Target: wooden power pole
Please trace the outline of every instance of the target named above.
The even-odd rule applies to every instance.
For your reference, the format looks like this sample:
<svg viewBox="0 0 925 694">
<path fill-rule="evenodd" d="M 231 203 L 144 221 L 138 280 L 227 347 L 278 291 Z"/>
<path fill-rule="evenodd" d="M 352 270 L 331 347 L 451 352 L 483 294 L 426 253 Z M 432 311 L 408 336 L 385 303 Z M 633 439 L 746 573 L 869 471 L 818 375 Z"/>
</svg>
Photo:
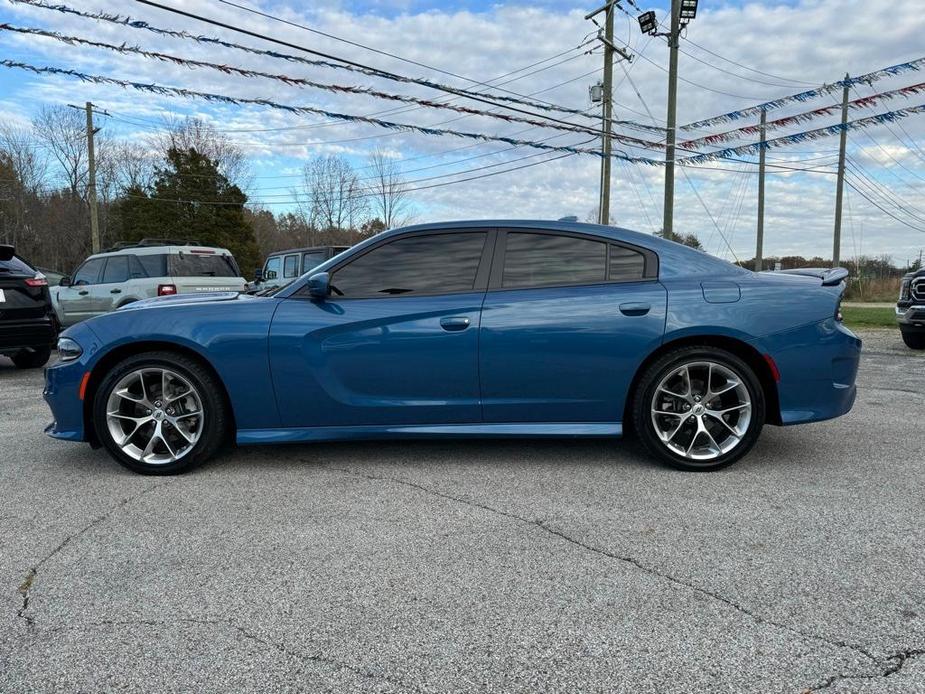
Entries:
<svg viewBox="0 0 925 694">
<path fill-rule="evenodd" d="M 680 10 L 681 6 L 681 0 L 671 0 L 671 29 L 668 38 L 670 51 L 669 62 L 669 78 L 668 91 L 666 156 L 663 219 L 663 235 L 669 239 L 673 233 L 674 173 L 674 168 L 676 133 L 677 89 L 678 65 L 678 54 L 681 26 Z"/>
<path fill-rule="evenodd" d="M 832 262 L 833 267 L 837 267 L 840 262 L 840 250 L 843 194 L 845 167 L 848 110 L 849 90 L 849 75 L 846 73 L 843 89 L 843 96 L 841 112 L 841 127 L 837 177 L 836 199 L 834 229 L 833 257 Z"/>
<path fill-rule="evenodd" d="M 93 253 L 99 253 L 101 249 L 96 188 L 96 174 L 94 140 L 95 133 L 93 123 L 93 104 L 88 101 L 85 106 L 86 110 L 88 161 L 88 201 L 90 213 L 91 248 Z"/>
<path fill-rule="evenodd" d="M 765 171 L 766 149 L 765 145 L 766 135 L 766 110 L 762 108 L 760 117 L 759 132 L 759 162 L 758 195 L 757 222 L 757 237 L 755 263 L 755 271 L 759 273 L 762 269 L 763 259 L 765 193 Z"/>
</svg>

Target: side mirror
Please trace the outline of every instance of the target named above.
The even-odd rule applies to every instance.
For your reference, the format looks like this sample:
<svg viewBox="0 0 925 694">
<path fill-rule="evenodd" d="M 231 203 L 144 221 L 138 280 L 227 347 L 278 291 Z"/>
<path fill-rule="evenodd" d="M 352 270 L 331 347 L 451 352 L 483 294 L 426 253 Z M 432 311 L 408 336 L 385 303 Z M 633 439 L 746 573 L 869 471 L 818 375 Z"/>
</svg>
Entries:
<svg viewBox="0 0 925 694">
<path fill-rule="evenodd" d="M 268 270 L 264 275 L 263 279 L 266 280 L 273 280 L 277 279 L 277 272 L 273 270 Z"/>
<path fill-rule="evenodd" d="M 310 295 L 317 298 L 325 298 L 329 296 L 330 292 L 330 275 L 326 271 L 312 275 L 307 281 L 307 285 Z"/>
<path fill-rule="evenodd" d="M 0 261 L 8 261 L 12 259 L 14 255 L 15 250 L 13 246 L 9 245 L 0 245 Z"/>
<path fill-rule="evenodd" d="M 72 285 L 72 280 L 70 276 L 64 275 L 59 281 L 59 286 L 64 287 L 68 287 Z"/>
</svg>

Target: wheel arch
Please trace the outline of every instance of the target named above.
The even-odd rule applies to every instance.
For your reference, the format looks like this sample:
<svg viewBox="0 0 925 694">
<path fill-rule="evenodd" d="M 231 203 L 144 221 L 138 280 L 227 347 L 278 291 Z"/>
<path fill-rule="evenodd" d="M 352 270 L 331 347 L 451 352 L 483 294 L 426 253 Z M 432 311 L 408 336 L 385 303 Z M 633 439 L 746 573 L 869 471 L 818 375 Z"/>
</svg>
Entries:
<svg viewBox="0 0 925 694">
<path fill-rule="evenodd" d="M 782 424 L 777 383 L 768 362 L 762 354 L 750 344 L 738 338 L 724 335 L 705 334 L 701 335 L 687 335 L 669 340 L 663 343 L 649 354 L 637 369 L 630 386 L 624 407 L 623 418 L 624 428 L 632 421 L 632 410 L 640 379 L 651 364 L 666 354 L 678 348 L 697 346 L 704 346 L 721 348 L 741 358 L 753 370 L 761 385 L 765 400 L 765 423 L 777 425 Z"/>
<path fill-rule="evenodd" d="M 117 346 L 98 359 L 91 370 L 83 400 L 83 418 L 85 435 L 93 447 L 99 447 L 100 443 L 97 439 L 92 412 L 97 390 L 111 368 L 123 359 L 142 353 L 155 351 L 162 352 L 171 352 L 194 360 L 210 372 L 221 386 L 222 395 L 228 415 L 229 427 L 229 434 L 233 440 L 236 429 L 234 410 L 225 383 L 214 367 L 202 354 L 191 348 L 174 342 L 147 340 L 127 343 Z"/>
</svg>

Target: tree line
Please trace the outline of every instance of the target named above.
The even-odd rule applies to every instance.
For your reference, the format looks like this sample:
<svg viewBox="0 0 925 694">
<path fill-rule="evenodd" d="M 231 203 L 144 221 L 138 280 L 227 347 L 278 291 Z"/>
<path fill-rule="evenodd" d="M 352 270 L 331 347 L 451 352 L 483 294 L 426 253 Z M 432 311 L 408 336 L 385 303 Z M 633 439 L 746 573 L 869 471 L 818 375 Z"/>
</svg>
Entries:
<svg viewBox="0 0 925 694">
<path fill-rule="evenodd" d="M 248 193 L 254 181 L 247 158 L 235 144 L 203 120 L 191 118 L 164 122 L 164 127 L 139 141 L 109 137 L 104 126 L 95 136 L 96 180 L 101 243 L 104 248 L 148 238 L 184 240 L 229 248 L 235 256 L 246 275 L 270 252 L 296 246 L 351 244 L 380 231 L 407 223 L 413 216 L 413 205 L 394 158 L 378 149 L 359 172 L 344 156 L 319 154 L 307 161 L 290 193 L 295 202 L 288 212 L 277 214 L 250 203 Z M 84 111 L 57 105 L 41 109 L 26 127 L 0 124 L 0 242 L 15 245 L 19 254 L 35 265 L 70 273 L 91 251 L 88 192 L 89 174 Z"/>
</svg>

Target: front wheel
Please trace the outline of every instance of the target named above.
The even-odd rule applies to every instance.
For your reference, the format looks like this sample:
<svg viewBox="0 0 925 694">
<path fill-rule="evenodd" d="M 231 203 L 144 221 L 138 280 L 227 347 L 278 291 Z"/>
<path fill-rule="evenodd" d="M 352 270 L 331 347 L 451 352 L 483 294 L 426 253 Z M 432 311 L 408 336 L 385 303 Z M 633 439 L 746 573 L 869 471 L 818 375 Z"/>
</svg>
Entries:
<svg viewBox="0 0 925 694">
<path fill-rule="evenodd" d="M 135 472 L 158 475 L 175 474 L 186 471 L 213 455 L 225 438 L 227 427 L 227 410 L 222 394 L 222 386 L 208 369 L 196 360 L 170 352 L 150 352 L 126 358 L 112 369 L 97 389 L 93 405 L 93 416 L 97 435 L 101 443 L 118 462 Z"/>
<path fill-rule="evenodd" d="M 743 457 L 755 444 L 763 425 L 765 413 L 764 393 L 752 369 L 741 359 L 725 350 L 704 346 L 680 348 L 665 355 L 650 366 L 642 376 L 633 408 L 633 423 L 645 447 L 660 460 L 679 469 L 701 471 L 715 470 L 729 465 Z"/>
<path fill-rule="evenodd" d="M 925 332 L 917 332 L 901 331 L 902 338 L 907 347 L 917 350 L 921 350 L 925 349 Z"/>
</svg>

